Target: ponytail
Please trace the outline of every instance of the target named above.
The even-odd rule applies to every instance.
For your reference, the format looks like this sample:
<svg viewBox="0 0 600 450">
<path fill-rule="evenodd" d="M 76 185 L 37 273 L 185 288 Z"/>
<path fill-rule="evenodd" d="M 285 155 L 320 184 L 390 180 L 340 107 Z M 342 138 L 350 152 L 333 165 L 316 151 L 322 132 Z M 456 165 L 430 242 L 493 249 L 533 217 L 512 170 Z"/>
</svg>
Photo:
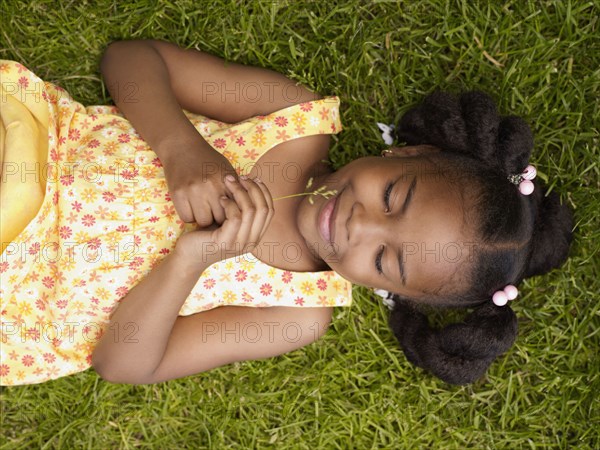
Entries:
<svg viewBox="0 0 600 450">
<path fill-rule="evenodd" d="M 427 370 L 444 381 L 459 385 L 472 383 L 483 375 L 495 358 L 508 350 L 513 344 L 517 335 L 517 319 L 510 306 L 498 307 L 490 301 L 478 307 L 461 323 L 451 324 L 441 329 L 433 329 L 429 326 L 427 316 L 418 310 L 411 302 L 395 296 L 395 304 L 390 315 L 389 324 L 408 360 L 414 364 Z"/>
<path fill-rule="evenodd" d="M 559 266 L 567 259 L 572 239 L 573 218 L 572 211 L 566 205 L 561 204 L 559 196 L 555 191 L 546 195 L 541 188 L 534 191 L 537 208 L 535 227 L 531 240 L 531 251 L 529 260 L 523 276 L 525 278 L 545 273 Z"/>
</svg>

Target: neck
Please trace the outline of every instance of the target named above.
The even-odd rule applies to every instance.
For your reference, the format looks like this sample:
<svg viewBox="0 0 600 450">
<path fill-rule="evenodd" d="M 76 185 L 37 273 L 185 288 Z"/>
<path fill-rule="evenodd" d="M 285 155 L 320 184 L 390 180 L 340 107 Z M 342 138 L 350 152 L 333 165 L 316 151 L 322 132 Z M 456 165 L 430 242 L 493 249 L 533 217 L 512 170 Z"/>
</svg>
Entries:
<svg viewBox="0 0 600 450">
<path fill-rule="evenodd" d="M 275 214 L 262 238 L 263 246 L 271 246 L 271 250 L 267 251 L 263 248 L 261 260 L 270 265 L 277 268 L 297 272 L 318 272 L 331 269 L 315 252 L 312 246 L 300 232 L 298 220 L 303 213 L 301 205 L 308 200 L 309 194 L 320 188 L 325 182 L 331 171 L 328 167 L 324 170 L 324 164 L 320 162 L 320 167 L 315 167 L 305 172 L 307 175 L 288 188 L 294 188 L 294 192 L 279 190 L 279 193 L 284 195 L 274 196 Z M 306 188 L 310 179 L 313 179 L 310 187 Z M 285 251 L 277 251 L 285 247 Z"/>
<path fill-rule="evenodd" d="M 317 191 L 325 185 L 330 175 L 334 172 L 329 165 L 329 160 L 326 164 L 322 162 L 315 168 L 309 172 L 310 176 L 308 177 L 307 181 L 312 178 L 312 185 L 307 189 L 305 188 L 304 192 L 309 193 Z M 313 263 L 317 269 L 314 271 L 326 271 L 331 269 L 325 261 L 315 253 L 309 242 L 298 232 L 302 240 L 303 246 L 307 249 Z M 311 197 L 309 195 L 297 197 L 298 202 L 294 204 L 294 214 L 296 224 L 299 217 L 300 209 L 299 207 L 302 201 L 307 201 L 307 197 Z"/>
</svg>

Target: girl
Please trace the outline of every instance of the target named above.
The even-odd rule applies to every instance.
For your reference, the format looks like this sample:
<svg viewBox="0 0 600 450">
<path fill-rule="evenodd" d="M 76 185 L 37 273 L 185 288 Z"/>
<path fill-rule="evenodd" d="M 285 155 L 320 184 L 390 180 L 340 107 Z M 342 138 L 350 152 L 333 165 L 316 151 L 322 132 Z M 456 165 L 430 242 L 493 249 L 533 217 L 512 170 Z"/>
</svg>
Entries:
<svg viewBox="0 0 600 450">
<path fill-rule="evenodd" d="M 326 163 L 331 134 L 340 132 L 337 97 L 322 97 L 271 71 L 226 63 L 211 55 L 154 40 L 114 42 L 102 57 L 101 70 L 118 109 L 107 107 L 84 108 L 48 82 L 41 90 L 51 117 L 29 105 L 29 114 L 47 137 L 48 156 L 41 150 L 28 161 L 50 161 L 44 199 L 31 203 L 23 227 L 10 222 L 2 262 L 9 284 L 2 287 L 3 341 L 0 371 L 4 384 L 39 382 L 83 370 L 91 364 L 102 377 L 113 382 L 152 383 L 185 376 L 232 362 L 275 356 L 306 345 L 323 335 L 331 319 L 332 307 L 351 304 L 350 282 L 396 293 L 390 324 L 409 360 L 451 383 L 470 383 L 481 376 L 495 357 L 509 349 L 516 337 L 516 319 L 506 300 L 516 297 L 516 285 L 524 278 L 558 267 L 566 258 L 571 239 L 572 217 L 553 192 L 549 196 L 526 168 L 533 143 L 530 130 L 519 118 L 499 116 L 490 98 L 478 92 L 455 97 L 435 93 L 403 117 L 396 136 L 409 146 L 387 148 L 380 157 L 362 157 L 333 172 Z M 431 331 L 419 305 L 475 307 L 466 322 Z M 16 110 L 26 83 L 37 81 L 24 67 L 7 65 L 23 73 L 8 96 Z M 3 180 L 20 172 L 10 164 L 11 146 L 5 145 Z M 34 259 L 47 242 L 54 242 L 61 256 Z M 84 161 L 98 170 L 94 181 L 80 166 L 67 174 L 63 169 Z M 78 243 L 92 250 L 92 258 L 76 259 Z M 15 188 L 4 184 L 2 196 L 14 200 Z M 3 205 L 3 222 L 16 216 Z"/>
</svg>

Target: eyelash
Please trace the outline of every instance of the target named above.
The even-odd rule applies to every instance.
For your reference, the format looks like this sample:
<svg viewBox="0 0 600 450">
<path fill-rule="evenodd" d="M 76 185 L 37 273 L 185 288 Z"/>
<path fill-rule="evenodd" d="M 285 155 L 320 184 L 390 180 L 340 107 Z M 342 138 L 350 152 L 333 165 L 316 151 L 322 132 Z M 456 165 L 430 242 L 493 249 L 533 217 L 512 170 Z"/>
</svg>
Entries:
<svg viewBox="0 0 600 450">
<path fill-rule="evenodd" d="M 389 183 L 386 188 L 384 194 L 384 203 L 386 207 L 386 208 L 385 212 L 389 212 L 390 208 L 389 205 L 389 201 L 391 194 L 392 189 L 393 187 L 393 183 Z M 383 253 L 383 247 L 382 249 L 377 255 L 375 263 L 377 271 L 380 275 L 383 275 L 381 261 Z"/>
<path fill-rule="evenodd" d="M 384 212 L 389 212 L 390 208 L 389 205 L 389 201 L 391 194 L 391 192 L 393 187 L 393 183 L 389 183 L 386 188 L 385 192 L 384 193 L 384 203 L 386 207 L 386 211 Z"/>
<path fill-rule="evenodd" d="M 381 261 L 383 253 L 383 245 L 382 248 L 380 252 L 378 254 L 375 261 L 376 265 L 377 272 L 381 275 L 383 275 Z"/>
</svg>

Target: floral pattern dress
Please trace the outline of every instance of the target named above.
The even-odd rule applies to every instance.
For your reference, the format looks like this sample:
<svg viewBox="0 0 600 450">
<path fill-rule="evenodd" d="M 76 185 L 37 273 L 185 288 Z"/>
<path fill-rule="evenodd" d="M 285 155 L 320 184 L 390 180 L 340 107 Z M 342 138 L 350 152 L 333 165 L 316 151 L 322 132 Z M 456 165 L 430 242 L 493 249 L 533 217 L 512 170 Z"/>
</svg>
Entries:
<svg viewBox="0 0 600 450">
<path fill-rule="evenodd" d="M 196 227 L 180 220 L 170 199 L 161 161 L 115 106 L 84 106 L 73 100 L 64 89 L 42 80 L 22 65 L 14 61 L 0 60 L 0 74 L 3 86 L 10 86 L 4 93 L 32 110 L 31 94 L 36 94 L 47 107 L 47 149 L 38 153 L 39 180 L 31 189 L 40 189 L 39 179 L 46 182 L 45 195 L 37 213 L 10 242 L 3 243 L 0 264 L 0 317 L 1 321 L 0 380 L 2 385 L 40 383 L 90 368 L 92 351 L 117 303 L 173 249 L 179 235 Z M 274 268 L 247 254 L 221 261 L 210 266 L 203 272 L 180 311 L 180 315 L 189 315 L 223 305 L 312 307 L 319 306 L 351 306 L 352 285 L 335 272 L 293 272 Z M 210 145 L 228 158 L 238 174 L 248 173 L 259 158 L 277 144 L 304 136 L 341 131 L 338 97 L 332 96 L 315 101 L 295 105 L 265 116 L 259 116 L 234 124 L 228 124 L 184 111 L 191 122 Z M 6 184 L 3 176 L 3 195 L 9 195 L 10 183 Z"/>
</svg>

